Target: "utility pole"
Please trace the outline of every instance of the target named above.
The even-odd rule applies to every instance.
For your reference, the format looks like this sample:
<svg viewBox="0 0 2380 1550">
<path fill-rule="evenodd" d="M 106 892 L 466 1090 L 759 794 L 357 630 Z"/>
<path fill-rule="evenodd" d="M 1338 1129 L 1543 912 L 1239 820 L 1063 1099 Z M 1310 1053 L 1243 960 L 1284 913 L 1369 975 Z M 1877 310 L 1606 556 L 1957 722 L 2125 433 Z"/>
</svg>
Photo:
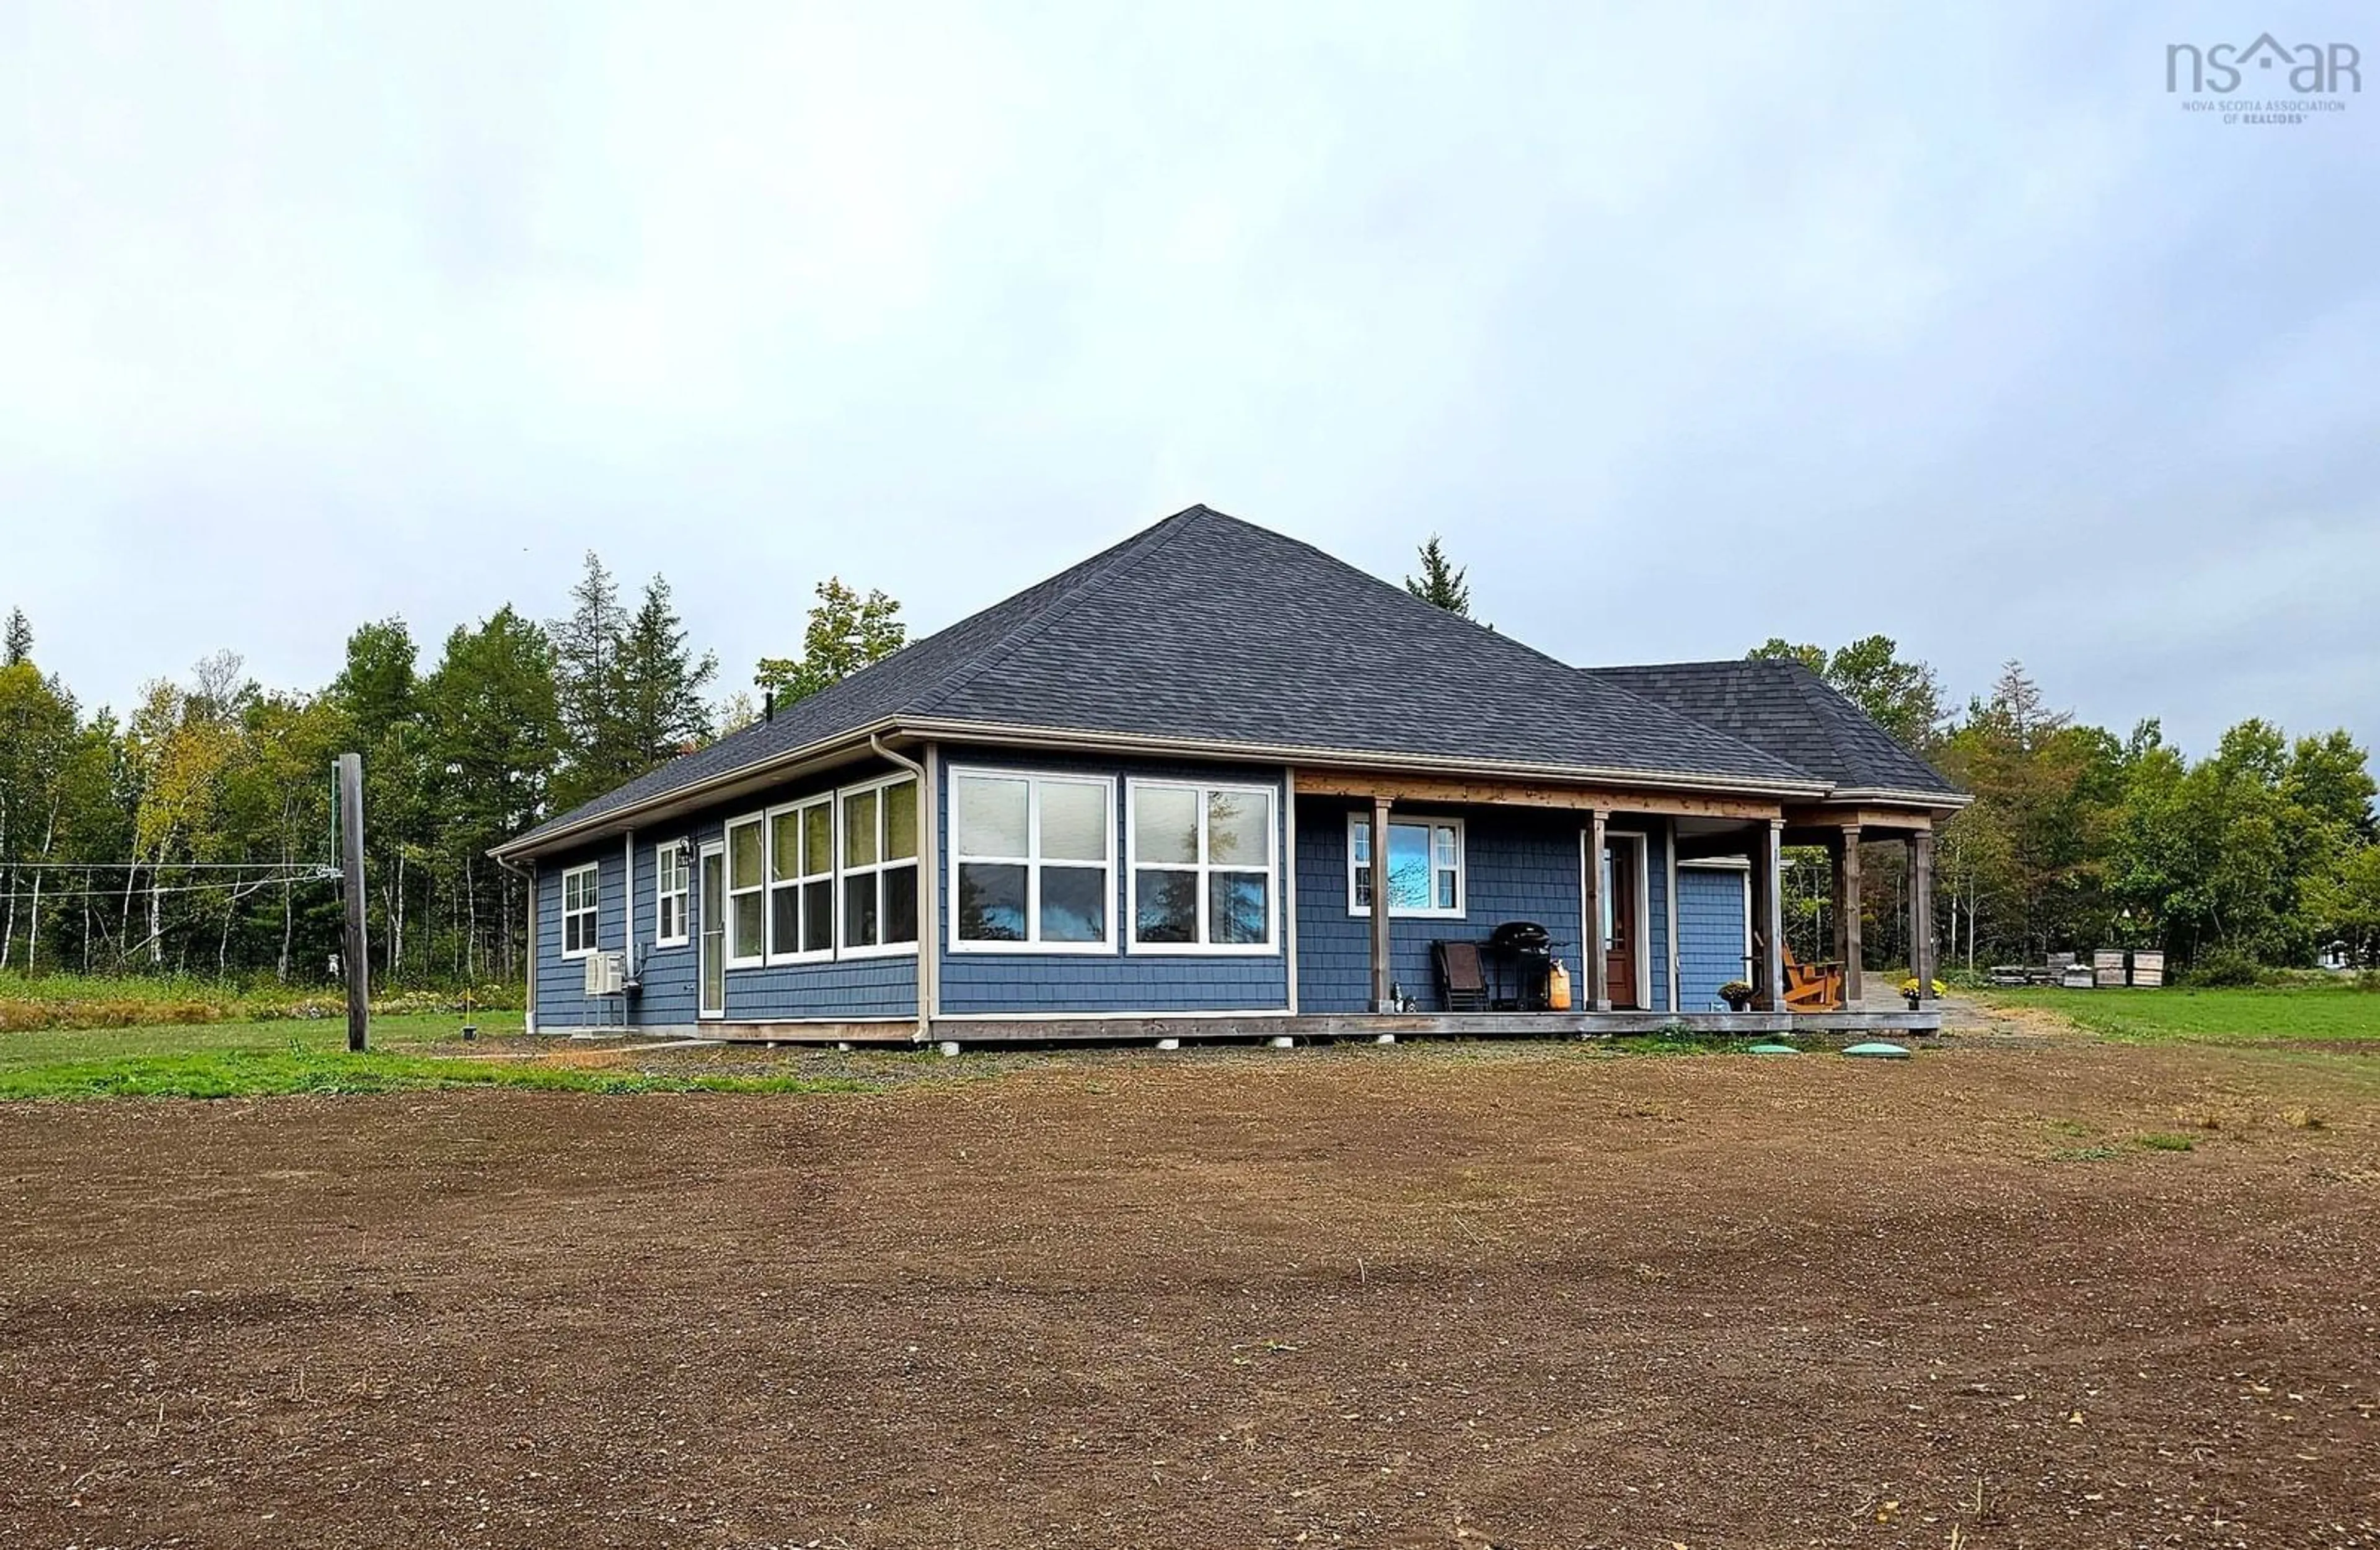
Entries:
<svg viewBox="0 0 2380 1550">
<path fill-rule="evenodd" d="M 364 872 L 362 767 L 359 754 L 340 754 L 335 762 L 345 917 L 342 960 L 346 990 L 349 1052 L 362 1052 L 368 1048 L 369 989 Z"/>
</svg>

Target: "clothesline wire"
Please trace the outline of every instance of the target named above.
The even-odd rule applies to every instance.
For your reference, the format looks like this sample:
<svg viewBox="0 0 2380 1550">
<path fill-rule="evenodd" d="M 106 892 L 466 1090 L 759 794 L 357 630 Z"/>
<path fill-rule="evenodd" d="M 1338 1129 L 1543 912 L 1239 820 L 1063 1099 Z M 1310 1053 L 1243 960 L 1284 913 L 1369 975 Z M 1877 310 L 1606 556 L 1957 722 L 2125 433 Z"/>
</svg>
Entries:
<svg viewBox="0 0 2380 1550">
<path fill-rule="evenodd" d="M 130 890 L 135 897 L 146 897 L 152 893 L 170 894 L 232 890 L 247 894 L 279 884 L 335 880 L 341 875 L 334 869 L 315 869 L 281 876 L 203 883 L 164 885 Z M 125 899 L 128 890 L 118 888 L 81 888 L 0 892 L 0 902 L 38 900 L 47 902 L 84 898 Z"/>
<path fill-rule="evenodd" d="M 73 862 L 18 862 L 6 865 L 16 870 L 82 871 L 136 869 L 155 871 L 193 870 L 261 870 L 276 871 L 296 868 L 317 868 L 326 873 L 335 873 L 339 869 L 331 864 L 311 862 L 225 862 L 77 861 Z"/>
</svg>

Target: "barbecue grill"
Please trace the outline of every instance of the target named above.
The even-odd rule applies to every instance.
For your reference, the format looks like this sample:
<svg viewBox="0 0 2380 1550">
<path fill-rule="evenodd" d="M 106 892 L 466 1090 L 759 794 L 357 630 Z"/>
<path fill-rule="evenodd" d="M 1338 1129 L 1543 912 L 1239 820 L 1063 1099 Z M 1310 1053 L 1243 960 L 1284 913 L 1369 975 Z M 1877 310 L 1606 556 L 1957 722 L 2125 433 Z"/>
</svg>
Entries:
<svg viewBox="0 0 2380 1550">
<path fill-rule="evenodd" d="M 1490 955 L 1501 964 L 1509 965 L 1510 991 L 1494 1003 L 1500 1010 L 1543 1011 L 1548 1003 L 1548 985 L 1551 968 L 1553 945 L 1549 930 L 1541 923 L 1526 920 L 1511 920 L 1493 927 L 1486 945 Z"/>
</svg>

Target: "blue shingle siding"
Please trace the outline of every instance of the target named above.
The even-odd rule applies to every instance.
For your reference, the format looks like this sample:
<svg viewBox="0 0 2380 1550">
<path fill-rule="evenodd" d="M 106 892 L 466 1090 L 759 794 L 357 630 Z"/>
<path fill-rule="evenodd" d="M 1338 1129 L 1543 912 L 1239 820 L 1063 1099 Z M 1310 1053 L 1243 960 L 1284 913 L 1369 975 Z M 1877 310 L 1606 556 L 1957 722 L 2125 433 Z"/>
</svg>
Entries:
<svg viewBox="0 0 2380 1550">
<path fill-rule="evenodd" d="M 698 1021 L 697 896 L 689 886 L 689 937 L 683 945 L 657 946 L 656 851 L 660 844 L 688 842 L 690 874 L 701 845 L 721 840 L 726 821 L 806 796 L 892 773 L 891 765 L 874 762 L 803 781 L 791 783 L 637 831 L 634 897 L 624 888 L 623 842 L 616 837 L 538 863 L 538 1014 L 540 1026 L 553 1032 L 620 1021 L 617 1000 L 592 1002 L 583 996 L 584 961 L 561 957 L 561 874 L 591 859 L 601 868 L 598 945 L 608 951 L 625 946 L 630 907 L 634 910 L 636 966 L 642 989 L 628 1001 L 627 1023 L 636 1027 L 683 1027 Z M 726 1022 L 909 1018 L 917 1011 L 917 961 L 914 953 L 819 963 L 726 970 Z"/>
<path fill-rule="evenodd" d="M 1572 975 L 1574 1006 L 1583 996 L 1582 819 L 1573 812 L 1490 806 L 1436 810 L 1400 806 L 1398 817 L 1457 817 L 1464 820 L 1464 914 L 1462 918 L 1397 917 L 1390 924 L 1391 975 L 1400 989 L 1424 1010 L 1443 1010 L 1430 948 L 1436 940 L 1483 940 L 1503 921 L 1528 918 L 1548 926 L 1558 955 Z M 1338 798 L 1313 798 L 1298 803 L 1299 994 L 1301 1012 L 1349 1012 L 1368 1011 L 1370 992 L 1370 921 L 1348 913 L 1348 822 L 1363 807 Z M 1668 1010 L 1668 826 L 1646 825 L 1645 982 L 1641 992 L 1649 1010 Z"/>
<path fill-rule="evenodd" d="M 1744 868 L 1683 865 L 1678 869 L 1680 962 L 1680 1001 L 1683 1011 L 1697 1011 L 1723 1009 L 1718 991 L 1722 983 L 1745 978 L 1746 872 Z"/>
<path fill-rule="evenodd" d="M 584 961 L 563 957 L 561 905 L 563 874 L 592 861 L 599 866 L 598 947 L 617 951 L 625 938 L 623 845 L 616 839 L 561 855 L 542 858 L 537 867 L 537 1014 L 540 1028 L 560 1029 L 589 1025 L 604 1020 L 618 1022 L 617 1001 L 599 1003 L 583 997 Z"/>
<path fill-rule="evenodd" d="M 941 750 L 943 805 L 941 853 L 949 856 L 948 771 L 954 767 L 1105 776 L 1115 780 L 1115 870 L 1110 905 L 1117 924 L 1117 947 L 1112 952 L 1038 954 L 945 951 L 941 961 L 941 1006 L 943 1013 L 1026 1016 L 1040 1012 L 1279 1011 L 1287 1008 L 1286 958 L 1280 950 L 1266 955 L 1162 955 L 1124 951 L 1130 925 L 1126 912 L 1125 781 L 1132 777 L 1281 787 L 1282 770 L 1273 767 L 1031 755 L 1007 749 L 948 747 Z M 937 881 L 945 938 L 949 930 L 948 867 Z M 1275 798 L 1276 854 L 1285 819 L 1281 802 Z M 1276 876 L 1275 909 L 1281 908 L 1281 880 Z"/>
</svg>

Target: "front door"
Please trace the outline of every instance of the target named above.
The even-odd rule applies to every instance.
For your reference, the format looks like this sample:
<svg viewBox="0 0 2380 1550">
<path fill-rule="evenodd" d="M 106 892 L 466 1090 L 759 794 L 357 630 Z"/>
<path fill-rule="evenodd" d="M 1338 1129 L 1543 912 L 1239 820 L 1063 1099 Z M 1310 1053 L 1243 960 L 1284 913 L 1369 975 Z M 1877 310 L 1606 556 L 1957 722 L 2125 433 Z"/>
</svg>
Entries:
<svg viewBox="0 0 2380 1550">
<path fill-rule="evenodd" d="M 1637 973 L 1641 926 L 1639 916 L 1641 842 L 1627 836 L 1609 836 L 1602 860 L 1601 896 L 1606 958 L 1606 983 L 1609 999 L 1613 1009 L 1641 1009 L 1643 1004 Z"/>
<path fill-rule="evenodd" d="M 715 842 L 703 846 L 699 853 L 698 898 L 698 1018 L 722 1018 L 725 1010 L 724 954 L 726 922 L 723 846 Z"/>
</svg>

